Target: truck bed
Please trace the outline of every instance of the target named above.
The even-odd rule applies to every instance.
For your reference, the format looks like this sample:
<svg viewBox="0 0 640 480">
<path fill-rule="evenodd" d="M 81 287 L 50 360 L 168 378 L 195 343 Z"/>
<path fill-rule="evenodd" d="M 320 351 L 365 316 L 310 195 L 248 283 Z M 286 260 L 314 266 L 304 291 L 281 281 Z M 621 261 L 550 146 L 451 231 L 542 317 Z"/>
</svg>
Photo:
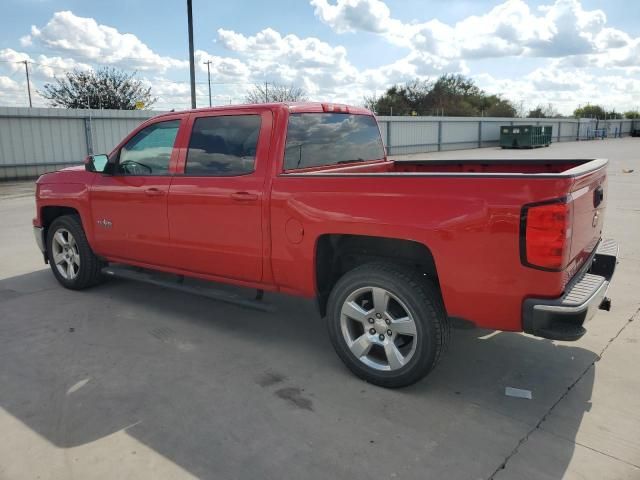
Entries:
<svg viewBox="0 0 640 480">
<path fill-rule="evenodd" d="M 556 174 L 565 173 L 585 165 L 593 160 L 524 160 L 504 159 L 484 160 L 440 160 L 436 161 L 430 160 L 394 161 L 392 172 L 433 173 L 505 173 L 528 174 Z"/>
<path fill-rule="evenodd" d="M 399 160 L 367 162 L 310 169 L 303 171 L 298 170 L 294 174 L 314 174 L 318 175 L 327 174 L 416 174 L 420 175 L 475 174 L 508 175 L 557 176 L 577 176 L 602 167 L 607 161 L 600 159 L 517 159 L 479 159 L 459 160 L 455 159 L 447 160 L 418 160 L 409 161 Z"/>
</svg>

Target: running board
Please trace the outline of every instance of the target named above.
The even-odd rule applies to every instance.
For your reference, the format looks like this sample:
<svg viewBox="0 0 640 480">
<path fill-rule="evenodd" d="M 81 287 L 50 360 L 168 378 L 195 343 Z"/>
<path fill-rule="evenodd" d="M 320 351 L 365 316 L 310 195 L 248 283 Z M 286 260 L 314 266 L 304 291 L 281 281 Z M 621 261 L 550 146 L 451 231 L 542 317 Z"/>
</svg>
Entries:
<svg viewBox="0 0 640 480">
<path fill-rule="evenodd" d="M 142 282 L 150 284 L 212 299 L 244 307 L 266 312 L 274 312 L 275 308 L 272 304 L 266 303 L 260 300 L 255 300 L 242 297 L 242 296 L 216 289 L 195 285 L 184 285 L 184 277 L 169 274 L 157 273 L 147 270 L 121 266 L 111 265 L 102 269 L 103 273 L 109 276 Z M 174 280 L 169 279 L 173 276 Z"/>
</svg>

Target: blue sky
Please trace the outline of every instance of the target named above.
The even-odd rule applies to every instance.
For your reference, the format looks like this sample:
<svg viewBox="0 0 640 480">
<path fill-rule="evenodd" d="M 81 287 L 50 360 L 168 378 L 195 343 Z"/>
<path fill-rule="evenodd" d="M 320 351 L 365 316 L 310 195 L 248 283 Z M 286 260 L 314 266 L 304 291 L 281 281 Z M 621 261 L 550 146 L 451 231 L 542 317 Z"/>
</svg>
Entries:
<svg viewBox="0 0 640 480">
<path fill-rule="evenodd" d="M 579 104 L 589 101 L 621 110 L 640 107 L 640 2 L 580 0 L 431 0 L 378 0 L 214 1 L 194 0 L 194 16 L 198 82 L 206 82 L 205 60 L 213 61 L 214 103 L 241 102 L 251 83 L 267 81 L 294 85 L 304 88 L 311 99 L 360 103 L 365 95 L 379 94 L 389 86 L 416 78 L 429 79 L 444 73 L 461 73 L 471 77 L 483 88 L 530 108 L 540 103 L 553 103 L 558 110 L 568 113 Z M 22 59 L 30 62 L 35 90 L 71 68 L 87 69 L 109 64 L 128 71 L 137 71 L 159 98 L 157 108 L 183 108 L 189 106 L 186 22 L 186 0 L 154 1 L 4 0 L 0 24 L 0 105 L 25 105 Z M 198 104 L 206 105 L 206 85 L 198 83 Z M 36 94 L 35 104 L 46 105 Z"/>
</svg>

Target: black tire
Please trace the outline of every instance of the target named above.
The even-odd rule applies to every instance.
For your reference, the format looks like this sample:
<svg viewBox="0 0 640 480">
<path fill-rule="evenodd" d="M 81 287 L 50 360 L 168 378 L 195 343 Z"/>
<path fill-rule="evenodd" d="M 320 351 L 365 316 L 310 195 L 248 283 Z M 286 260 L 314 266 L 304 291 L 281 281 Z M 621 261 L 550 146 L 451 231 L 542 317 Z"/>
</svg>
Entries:
<svg viewBox="0 0 640 480">
<path fill-rule="evenodd" d="M 56 218 L 48 228 L 47 233 L 47 255 L 52 272 L 60 284 L 66 288 L 77 290 L 84 289 L 98 284 L 103 281 L 103 276 L 101 270 L 105 264 L 94 254 L 88 242 L 79 216 L 75 215 L 67 215 Z M 79 264 L 77 267 L 77 272 L 73 278 L 65 278 L 56 265 L 54 258 L 54 251 L 53 238 L 57 232 L 64 232 L 65 230 L 71 234 L 75 242 L 74 254 L 79 256 Z"/>
<path fill-rule="evenodd" d="M 327 312 L 327 322 L 330 339 L 338 355 L 350 370 L 359 377 L 370 383 L 387 388 L 396 388 L 411 385 L 424 377 L 436 366 L 445 350 L 450 338 L 450 323 L 446 314 L 438 289 L 429 279 L 409 268 L 385 262 L 364 264 L 348 272 L 338 280 L 329 297 Z M 346 300 L 351 294 L 367 287 L 383 288 L 399 299 L 409 311 L 415 321 L 416 336 L 414 337 L 416 344 L 412 356 L 405 365 L 395 370 L 379 370 L 364 363 L 352 353 L 342 332 L 341 321 L 341 312 Z"/>
</svg>

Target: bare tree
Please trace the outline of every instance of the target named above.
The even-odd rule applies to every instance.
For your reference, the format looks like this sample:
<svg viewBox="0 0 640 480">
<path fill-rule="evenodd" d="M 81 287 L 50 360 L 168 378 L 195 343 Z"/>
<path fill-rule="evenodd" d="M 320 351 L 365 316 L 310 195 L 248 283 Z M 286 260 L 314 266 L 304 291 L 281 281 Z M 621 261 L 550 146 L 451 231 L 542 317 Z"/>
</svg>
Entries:
<svg viewBox="0 0 640 480">
<path fill-rule="evenodd" d="M 366 94 L 363 98 L 362 105 L 367 109 L 371 111 L 376 114 L 379 114 L 376 110 L 379 98 L 375 95 L 367 96 Z"/>
<path fill-rule="evenodd" d="M 260 103 L 285 102 L 306 101 L 308 98 L 305 91 L 299 87 L 282 85 L 271 83 L 266 83 L 264 84 L 255 84 L 247 93 L 245 99 L 247 103 Z"/>
<path fill-rule="evenodd" d="M 560 116 L 558 112 L 555 108 L 551 102 L 546 105 L 540 104 L 534 109 L 529 111 L 527 118 L 552 118 Z"/>
</svg>

